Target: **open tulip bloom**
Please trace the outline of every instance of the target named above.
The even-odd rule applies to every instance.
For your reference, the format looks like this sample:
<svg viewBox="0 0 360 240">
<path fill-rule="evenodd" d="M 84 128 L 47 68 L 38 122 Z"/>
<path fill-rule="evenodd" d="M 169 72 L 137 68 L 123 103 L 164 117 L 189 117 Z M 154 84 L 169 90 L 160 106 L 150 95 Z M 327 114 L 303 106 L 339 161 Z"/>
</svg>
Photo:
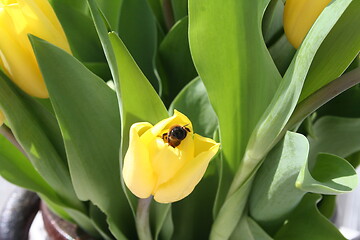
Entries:
<svg viewBox="0 0 360 240">
<path fill-rule="evenodd" d="M 193 133 L 192 125 L 189 119 L 179 112 L 175 110 L 174 116 L 161 121 L 154 126 L 149 123 L 145 122 L 133 124 L 130 130 L 129 148 L 124 159 L 123 175 L 125 183 L 134 194 L 140 198 L 147 198 L 153 194 L 156 201 L 162 203 L 168 203 L 177 201 L 182 199 L 191 193 L 204 174 L 211 159 L 217 152 L 220 145 L 213 140 Z M 164 139 L 163 135 L 168 133 L 175 126 L 186 126 L 189 132 L 177 147 L 173 147 Z"/>
<path fill-rule="evenodd" d="M 336 209 L 335 200 L 337 195 L 350 192 L 356 188 L 358 179 L 355 169 L 360 164 L 360 114 L 359 110 L 360 82 L 360 1 L 356 0 L 177 0 L 152 1 L 136 0 L 0 0 L 0 175 L 8 181 L 37 193 L 50 210 L 62 218 L 73 223 L 95 239 L 167 239 L 305 240 L 346 239 L 346 235 L 338 230 L 341 224 L 336 218 L 337 227 L 330 219 Z"/>
</svg>

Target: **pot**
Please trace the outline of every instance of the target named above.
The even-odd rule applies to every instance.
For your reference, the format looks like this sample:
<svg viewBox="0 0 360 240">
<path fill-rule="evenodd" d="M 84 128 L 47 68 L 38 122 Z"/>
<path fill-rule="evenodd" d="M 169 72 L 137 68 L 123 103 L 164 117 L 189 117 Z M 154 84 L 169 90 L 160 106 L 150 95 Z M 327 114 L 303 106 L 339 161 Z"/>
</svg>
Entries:
<svg viewBox="0 0 360 240">
<path fill-rule="evenodd" d="M 40 240 L 92 240 L 92 238 L 84 233 L 74 224 L 68 222 L 60 218 L 50 211 L 48 207 L 41 201 L 37 194 L 21 188 L 16 188 L 9 198 L 0 214 L 0 240 L 28 240 L 30 235 L 31 239 Z M 34 221 L 34 217 L 38 214 L 40 215 L 40 221 Z M 40 231 L 32 230 L 34 229 L 41 229 Z"/>
</svg>

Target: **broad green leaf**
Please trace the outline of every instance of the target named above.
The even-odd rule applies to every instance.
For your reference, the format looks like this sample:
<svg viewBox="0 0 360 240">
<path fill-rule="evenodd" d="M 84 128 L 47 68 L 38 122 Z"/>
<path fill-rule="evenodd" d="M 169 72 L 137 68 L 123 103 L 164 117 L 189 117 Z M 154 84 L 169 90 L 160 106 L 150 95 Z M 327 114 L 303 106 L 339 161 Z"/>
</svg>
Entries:
<svg viewBox="0 0 360 240">
<path fill-rule="evenodd" d="M 144 121 L 150 122 L 151 124 L 155 124 L 169 116 L 165 107 L 154 89 L 139 68 L 121 40 L 113 31 L 109 36 L 115 55 L 119 76 L 115 79 L 120 81 L 116 84 L 121 112 L 122 128 L 122 150 L 123 155 L 128 146 L 128 133 L 132 124 L 137 122 Z M 141 88 L 141 94 L 138 93 Z"/>
<path fill-rule="evenodd" d="M 326 38 L 317 52 L 305 81 L 304 87 L 299 101 L 301 101 L 320 88 L 338 77 L 343 73 L 353 60 L 359 53 L 360 49 L 360 29 L 358 25 L 360 21 L 360 16 L 359 12 L 360 6 L 360 1 L 352 1 L 352 2 L 344 13 Z"/>
<path fill-rule="evenodd" d="M 344 92 L 326 104 L 321 107 L 317 112 L 317 116 L 319 117 L 329 115 L 341 117 L 358 118 L 360 118 L 360 108 L 357 106 L 360 106 L 360 85 L 357 85 L 353 87 Z"/>
<path fill-rule="evenodd" d="M 358 178 L 355 169 L 351 165 L 351 164 L 344 159 L 334 155 L 324 153 L 320 153 L 317 157 L 314 165 L 310 171 L 307 164 L 302 168 L 298 177 L 296 181 L 296 187 L 306 192 L 310 192 L 324 194 L 337 194 L 349 192 L 355 189 L 358 183 Z"/>
<path fill-rule="evenodd" d="M 322 215 L 323 215 L 329 219 L 331 219 L 334 215 L 336 208 L 336 195 L 323 195 L 323 197 L 317 206 Z"/>
<path fill-rule="evenodd" d="M 322 152 L 336 155 L 340 157 L 345 158 L 356 152 L 360 151 L 360 118 L 346 118 L 331 116 L 325 116 L 316 121 L 314 125 L 313 124 L 314 137 L 308 137 L 310 145 L 309 162 L 310 160 L 310 169 L 312 168 L 313 162 L 316 158 L 318 154 Z"/>
<path fill-rule="evenodd" d="M 94 1 L 95 0 L 88 0 L 92 16 L 111 70 L 115 85 L 120 109 L 121 123 L 121 135 L 122 137 L 120 151 L 120 173 L 122 170 L 122 161 L 128 147 L 129 138 L 128 133 L 130 128 L 133 123 L 143 121 L 147 121 L 154 124 L 163 119 L 168 117 L 167 111 L 156 92 L 139 68 L 125 46 L 117 35 L 113 33 L 109 33 L 105 22 Z M 134 215 L 135 215 L 136 199 L 125 186 L 121 177 L 123 190 L 127 197 Z M 159 206 L 159 212 L 167 216 L 167 211 L 165 211 L 168 206 L 164 204 Z M 116 229 L 116 225 L 109 224 L 111 229 Z M 143 94 L 137 94 L 140 88 Z M 163 226 L 157 226 L 157 230 Z M 161 219 L 163 217 L 157 216 Z"/>
<path fill-rule="evenodd" d="M 118 33 L 124 43 L 139 67 L 156 90 L 158 90 L 160 86 L 154 70 L 155 66 L 155 56 L 157 49 L 157 33 L 156 20 L 152 13 L 151 9 L 148 5 L 147 0 L 123 0 L 120 19 L 118 28 L 111 28 L 114 29 L 118 29 Z"/>
<path fill-rule="evenodd" d="M 254 130 L 247 146 L 246 152 L 242 160 L 229 191 L 227 198 L 214 223 L 212 238 L 227 238 L 235 227 L 238 220 L 242 214 L 248 192 L 252 179 L 262 160 L 278 140 L 282 137 L 283 129 L 290 117 L 297 103 L 306 75 L 317 50 L 332 28 L 351 2 L 351 0 L 337 0 L 326 7 L 308 34 L 294 58 L 283 79 L 270 105 Z M 219 113 L 218 114 L 221 128 L 221 119 Z M 208 88 L 210 99 L 211 99 L 210 89 Z M 191 25 L 191 15 L 190 17 L 190 27 Z M 212 67 L 216 70 L 216 65 Z"/>
<path fill-rule="evenodd" d="M 110 240 L 114 238 L 112 234 L 110 232 L 108 228 L 108 226 L 106 222 L 106 216 L 99 208 L 92 204 L 90 204 L 89 209 L 89 215 L 95 227 L 101 235 L 104 240 Z"/>
<path fill-rule="evenodd" d="M 267 8 L 266 9 L 263 19 L 262 30 L 265 42 L 266 42 L 267 46 L 271 46 L 273 42 L 275 42 L 283 33 L 283 17 L 284 5 L 282 1 L 278 0 L 271 0 Z"/>
<path fill-rule="evenodd" d="M 151 206 L 150 213 L 150 222 L 153 223 L 152 226 L 154 234 L 154 239 L 171 239 L 174 230 L 174 226 L 172 218 L 171 208 L 171 204 L 167 204 L 166 207 L 162 206 L 163 204 L 153 201 Z"/>
<path fill-rule="evenodd" d="M 219 1 L 205 1 L 189 0 L 189 36 L 191 53 L 197 70 L 207 89 L 210 100 L 219 118 L 221 137 L 224 159 L 229 162 L 231 169 L 235 171 L 243 156 L 250 134 L 268 106 L 277 88 L 281 78 L 273 62 L 264 42 L 261 28 L 262 22 L 262 17 L 269 0 L 253 1 L 240 0 L 236 1 L 231 0 Z"/>
<path fill-rule="evenodd" d="M 249 211 L 251 216 L 264 228 L 269 232 L 274 233 L 278 227 L 280 227 L 290 212 L 298 205 L 305 193 L 295 187 L 295 183 L 301 169 L 306 164 L 309 150 L 309 144 L 305 136 L 297 133 L 287 132 L 283 141 L 279 142 L 266 157 L 256 176 L 249 200 Z"/>
<path fill-rule="evenodd" d="M 76 193 L 79 198 L 84 201 L 89 200 L 99 207 L 108 217 L 108 222 L 114 222 L 119 229 L 126 235 L 131 236 L 133 223 L 127 219 L 131 216 L 130 208 L 127 204 L 127 200 L 121 189 L 119 158 L 120 134 L 120 120 L 115 92 L 107 86 L 104 81 L 92 73 L 76 59 L 62 50 L 46 42 L 35 37 L 31 37 L 31 39 L 38 62 L 46 83 L 53 106 L 64 138 L 70 171 Z M 117 234 L 118 239 L 125 237 Z"/>
<path fill-rule="evenodd" d="M 256 223 L 253 219 L 248 216 L 243 216 L 240 221 L 234 232 L 232 234 L 230 238 L 230 240 L 272 240 L 272 238 Z"/>
<path fill-rule="evenodd" d="M 128 135 L 131 125 L 137 122 L 141 122 L 145 121 L 154 124 L 168 117 L 169 116 L 165 107 L 154 89 L 139 68 L 121 40 L 115 33 L 109 33 L 109 37 L 115 54 L 119 75 L 116 79 L 120 81 L 115 85 L 119 100 L 122 126 L 121 124 L 122 140 L 120 154 L 120 161 L 121 163 L 128 147 L 129 136 Z M 161 219 L 166 217 L 169 208 L 166 203 L 157 206 L 160 208 L 157 212 L 162 214 L 164 216 L 157 216 Z M 128 198 L 135 209 L 134 196 Z M 157 229 L 162 227 L 161 225 L 156 227 Z M 141 94 L 139 94 L 139 89 L 141 89 Z M 162 224 L 161 220 L 159 223 Z"/>
<path fill-rule="evenodd" d="M 118 29 L 119 28 L 120 20 L 121 22 L 120 17 L 122 13 L 121 10 L 125 7 L 123 6 L 127 0 L 96 0 L 98 4 L 99 7 L 104 14 L 104 15 L 109 22 L 112 28 L 114 29 Z"/>
<path fill-rule="evenodd" d="M 59 3 L 68 5 L 68 6 L 73 8 L 83 13 L 86 13 L 87 11 L 87 7 L 86 0 L 79 0 L 75 1 L 71 0 L 50 0 L 48 1 L 52 4 L 53 8 L 55 8 L 55 4 Z M 56 13 L 56 10 L 55 11 Z"/>
<path fill-rule="evenodd" d="M 160 32 L 165 32 L 166 26 L 163 12 L 162 1 L 160 0 L 147 0 L 148 3 L 151 8 L 152 11 L 157 21 L 157 25 Z"/>
<path fill-rule="evenodd" d="M 170 114 L 172 114 L 174 109 L 175 109 L 185 114 L 191 121 L 193 125 L 194 131 L 200 135 L 212 138 L 216 129 L 218 125 L 217 117 L 210 103 L 207 92 L 203 83 L 200 78 L 197 78 L 192 81 L 179 93 L 170 106 L 169 109 Z"/>
<path fill-rule="evenodd" d="M 104 62 L 105 60 L 98 37 L 97 36 L 96 31 L 90 17 L 82 9 L 76 8 L 73 4 L 74 1 L 68 2 L 64 0 L 57 0 L 53 2 L 53 7 L 65 32 L 71 48 L 72 52 L 76 57 L 82 61 L 89 62 Z M 86 1 L 82 0 L 81 1 L 77 0 L 80 2 L 84 2 L 86 8 Z"/>
<path fill-rule="evenodd" d="M 28 159 L 11 143 L 7 140 L 4 136 L 0 135 L 0 175 L 5 179 L 10 182 L 19 186 L 44 195 L 48 198 L 59 203 L 61 199 L 46 181 L 39 174 Z M 3 134 L 3 132 L 0 133 Z"/>
<path fill-rule="evenodd" d="M 175 23 L 176 22 L 188 15 L 188 0 L 171 0 L 172 7 L 174 16 Z"/>
<path fill-rule="evenodd" d="M 355 86 L 360 83 L 360 67 L 353 70 L 342 75 L 342 76 L 331 82 L 315 92 L 297 105 L 291 117 L 287 123 L 287 126 L 285 126 L 285 129 L 290 129 L 295 127 L 307 117 L 312 113 L 325 104 L 330 100 L 345 91 Z M 353 114 L 356 115 L 356 110 Z"/>
<path fill-rule="evenodd" d="M 184 199 L 178 202 L 172 203 L 172 210 L 174 225 L 174 233 L 172 239 L 175 240 L 181 240 L 185 239 L 190 240 L 209 239 L 209 235 L 211 227 L 213 221 L 212 214 L 212 209 L 214 202 L 216 193 L 216 189 L 215 187 L 218 181 L 217 176 L 213 175 L 209 175 L 201 180 L 201 181 L 190 195 Z"/>
<path fill-rule="evenodd" d="M 62 158 L 63 154 L 61 146 L 56 145 L 58 142 L 54 133 L 58 130 L 56 129 L 51 130 L 47 127 L 56 127 L 51 123 L 44 124 L 44 119 L 38 118 L 36 111 L 32 108 L 34 105 L 28 102 L 31 98 L 21 97 L 23 95 L 10 81 L 1 71 L 0 74 L 0 110 L 4 113 L 8 123 L 15 137 L 27 154 L 27 156 L 34 167 L 45 180 L 57 193 L 63 200 L 63 204 L 71 208 L 77 209 L 85 212 L 83 204 L 77 198 L 71 181 L 66 159 Z M 24 123 L 30 127 L 24 128 Z"/>
<path fill-rule="evenodd" d="M 289 218 L 286 223 L 275 236 L 274 240 L 302 240 L 306 239 L 317 240 L 345 240 L 337 228 L 325 217 L 321 214 L 317 208 L 316 204 L 321 198 L 321 196 L 316 194 L 306 194 L 299 205 L 294 211 Z"/>
<path fill-rule="evenodd" d="M 288 41 L 285 34 L 284 34 L 279 38 L 269 47 L 269 51 L 276 66 L 281 75 L 284 75 L 290 64 L 296 52 L 296 50 Z"/>
<path fill-rule="evenodd" d="M 159 73 L 162 78 L 162 98 L 167 106 L 168 106 L 178 93 L 182 90 L 185 85 L 197 76 L 197 73 L 192 60 L 189 47 L 188 38 L 188 18 L 186 17 L 176 23 L 160 44 L 158 52 L 159 63 L 163 71 Z"/>
</svg>

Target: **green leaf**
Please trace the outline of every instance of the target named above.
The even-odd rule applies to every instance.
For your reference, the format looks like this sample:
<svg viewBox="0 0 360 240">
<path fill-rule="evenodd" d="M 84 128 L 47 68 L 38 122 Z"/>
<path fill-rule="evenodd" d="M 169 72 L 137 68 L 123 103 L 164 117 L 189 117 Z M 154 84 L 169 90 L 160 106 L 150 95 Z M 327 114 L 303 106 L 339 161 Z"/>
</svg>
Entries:
<svg viewBox="0 0 360 240">
<path fill-rule="evenodd" d="M 91 218 L 95 227 L 101 235 L 104 240 L 109 240 L 114 239 L 114 238 L 110 232 L 108 226 L 106 222 L 106 216 L 99 208 L 92 204 L 90 204 L 89 209 L 89 215 Z"/>
<path fill-rule="evenodd" d="M 360 85 L 358 84 L 339 95 L 329 102 L 321 107 L 317 112 L 317 115 L 319 118 L 323 116 L 330 115 L 334 116 L 343 117 L 360 118 L 360 108 L 358 107 L 360 103 Z"/>
<path fill-rule="evenodd" d="M 335 80 L 331 82 L 315 92 L 297 105 L 295 110 L 287 123 L 285 129 L 292 128 L 320 107 L 327 103 L 330 100 L 336 96 L 350 88 L 355 86 L 360 83 L 360 68 L 357 68 L 352 71 L 348 72 Z M 353 114 L 356 115 L 356 110 Z"/>
<path fill-rule="evenodd" d="M 216 189 L 215 187 L 218 180 L 216 175 L 210 175 L 201 180 L 201 181 L 190 195 L 184 199 L 178 202 L 172 203 L 172 212 L 173 216 L 174 226 L 175 227 L 173 237 L 172 239 L 177 240 L 181 240 L 185 239 L 190 240 L 205 239 L 209 239 L 209 235 L 213 220 L 212 215 L 212 209 L 214 202 L 216 193 Z"/>
<path fill-rule="evenodd" d="M 238 220 L 242 214 L 246 198 L 251 185 L 252 179 L 262 160 L 268 152 L 281 138 L 284 131 L 284 127 L 289 119 L 297 103 L 307 73 L 316 52 L 320 45 L 342 14 L 350 4 L 352 0 L 337 0 L 324 9 L 324 10 L 308 34 L 294 58 L 283 79 L 272 101 L 254 130 L 251 135 L 244 157 L 236 155 L 232 157 L 237 158 L 242 160 L 229 191 L 227 198 L 216 219 L 213 226 L 213 237 L 225 237 L 229 236 L 235 227 Z M 220 127 L 223 123 L 220 115 L 218 111 Z M 211 101 L 211 88 L 207 86 L 209 94 Z M 226 127 L 233 128 L 237 122 Z M 218 88 L 212 90 L 220 92 Z M 191 13 L 190 15 L 190 28 L 191 26 Z M 225 154 L 225 141 L 223 146 Z M 212 68 L 217 70 L 217 65 Z M 214 104 L 215 111 L 217 109 Z M 235 133 L 234 136 L 239 137 Z M 246 102 L 253 102 L 248 100 Z M 201 71 L 199 70 L 201 77 Z M 206 86 L 204 78 L 203 80 Z"/>
<path fill-rule="evenodd" d="M 230 238 L 230 240 L 272 240 L 272 238 L 256 223 L 253 219 L 248 216 L 243 216 L 245 217 L 242 217 L 238 225 L 235 230 L 232 234 Z"/>
<path fill-rule="evenodd" d="M 113 31 L 109 36 L 115 54 L 119 76 L 115 79 L 119 81 L 116 84 L 121 112 L 122 132 L 122 140 L 123 138 L 122 147 L 123 150 L 127 149 L 128 145 L 128 133 L 132 124 L 137 122 L 144 121 L 150 122 L 151 124 L 155 124 L 169 116 L 165 107 L 154 89 L 139 68 L 121 40 Z M 140 88 L 142 94 L 138 94 Z M 125 150 L 121 153 L 125 154 Z"/>
<path fill-rule="evenodd" d="M 283 34 L 280 38 L 269 47 L 269 51 L 277 68 L 281 75 L 284 75 L 290 64 L 296 52 L 296 50 L 288 41 L 285 34 Z"/>
<path fill-rule="evenodd" d="M 95 0 L 89 0 L 89 4 L 92 16 L 97 30 L 113 76 L 120 108 L 121 124 L 121 135 L 122 137 L 120 151 L 120 173 L 122 170 L 122 161 L 128 147 L 129 138 L 128 133 L 130 128 L 133 123 L 143 121 L 147 121 L 154 124 L 163 119 L 168 117 L 167 111 L 161 100 L 149 82 L 141 71 L 120 39 L 115 33 L 109 33 L 105 23 L 94 1 Z M 135 217 L 136 199 L 125 186 L 121 177 L 123 190 L 128 198 L 129 203 Z M 158 212 L 167 215 L 165 210 L 169 207 L 165 204 L 161 204 Z M 137 94 L 140 88 L 143 94 Z M 158 225 L 157 229 L 163 227 Z M 159 216 L 160 220 L 163 217 Z"/>
<path fill-rule="evenodd" d="M 345 239 L 334 225 L 325 217 L 320 213 L 316 206 L 317 202 L 321 199 L 321 196 L 316 194 L 306 194 L 299 205 L 294 211 L 289 218 L 287 222 L 280 230 L 275 236 L 274 240 L 302 240 L 306 239 L 319 240 L 345 240 Z"/>
<path fill-rule="evenodd" d="M 172 218 L 171 208 L 171 204 L 167 204 L 164 208 L 163 204 L 153 201 L 151 206 L 150 213 L 151 220 L 149 221 L 154 224 L 153 225 L 154 239 L 171 239 L 174 230 L 174 226 Z"/>
<path fill-rule="evenodd" d="M 161 43 L 158 52 L 159 61 L 158 62 L 163 70 L 161 76 L 163 81 L 162 88 L 162 98 L 164 102 L 169 104 L 174 98 L 182 89 L 185 85 L 196 77 L 197 73 L 192 60 L 189 47 L 188 38 L 188 18 L 186 17 L 176 23 L 165 37 Z"/>
<path fill-rule="evenodd" d="M 121 112 L 121 126 L 122 138 L 120 154 L 120 161 L 121 163 L 128 147 L 129 139 L 129 131 L 132 124 L 145 121 L 154 124 L 168 117 L 169 116 L 165 107 L 154 89 L 139 68 L 121 40 L 115 33 L 109 33 L 109 37 L 115 54 L 119 75 L 116 79 L 116 90 L 118 95 Z M 168 207 L 167 204 L 158 205 L 159 208 L 165 208 L 162 210 L 158 210 L 162 215 L 166 216 Z M 134 209 L 135 209 L 135 201 L 134 196 L 128 193 L 128 198 Z M 140 88 L 142 94 L 138 94 Z M 125 191 L 129 191 L 126 188 Z"/>
<path fill-rule="evenodd" d="M 174 18 L 175 22 L 176 22 L 188 15 L 188 0 L 171 0 L 172 7 L 174 15 Z"/>
<path fill-rule="evenodd" d="M 125 2 L 129 1 L 127 0 L 96 0 L 99 7 L 110 24 L 113 29 L 118 29 L 121 22 L 120 18 L 122 13 L 121 12 L 124 7 Z"/>
<path fill-rule="evenodd" d="M 360 6 L 360 1 L 352 1 L 340 18 L 339 20 L 326 38 L 317 52 L 307 76 L 299 102 L 303 100 L 314 92 L 341 75 L 359 53 L 360 49 L 360 29 L 358 25 L 360 21 L 360 16 L 359 12 Z"/>
<path fill-rule="evenodd" d="M 89 62 L 104 62 L 105 60 L 98 37 L 90 16 L 88 16 L 86 12 L 84 12 L 82 8 L 76 8 L 73 4 L 74 1 L 68 2 L 64 0 L 57 0 L 53 2 L 53 7 L 55 12 L 60 21 L 69 42 L 72 52 L 76 57 L 82 61 Z M 80 2 L 84 2 L 86 7 L 86 1 L 78 1 Z"/>
<path fill-rule="evenodd" d="M 256 175 L 249 201 L 249 211 L 251 216 L 265 229 L 271 234 L 284 223 L 283 222 L 291 211 L 298 205 L 305 193 L 295 187 L 295 183 L 301 169 L 306 164 L 309 150 L 309 144 L 305 136 L 297 133 L 287 132 L 283 140 L 276 145 L 266 157 L 263 164 Z"/>
<path fill-rule="evenodd" d="M 153 87 L 157 90 L 160 88 L 159 81 L 155 74 L 154 67 L 155 69 L 155 57 L 157 49 L 157 33 L 156 20 L 146 0 L 124 0 L 122 5 L 119 26 L 120 27 L 111 29 L 118 29 L 118 33 L 130 53 L 144 74 L 150 81 Z"/>
<path fill-rule="evenodd" d="M 196 78 L 187 85 L 177 96 L 169 107 L 169 111 L 172 115 L 174 109 L 175 109 L 185 114 L 191 121 L 193 125 L 194 131 L 200 135 L 212 138 L 216 129 L 218 125 L 217 117 L 210 103 L 206 89 L 203 83 L 200 78 Z"/>
<path fill-rule="evenodd" d="M 52 122 L 43 123 L 53 117 L 48 115 L 44 109 L 33 110 L 35 103 L 29 103 L 31 97 L 21 97 L 25 95 L 19 91 L 1 71 L 0 73 L 0 107 L 5 116 L 10 127 L 17 140 L 25 151 L 29 159 L 34 167 L 45 180 L 59 195 L 62 199 L 63 204 L 69 207 L 84 211 L 84 205 L 77 199 L 70 177 L 70 175 L 66 160 L 63 156 L 63 152 L 62 145 L 57 145 L 58 141 L 57 136 L 58 127 Z M 24 123 L 30 127 L 24 129 Z M 41 115 L 37 116 L 40 111 Z"/>
<path fill-rule="evenodd" d="M 284 5 L 282 1 L 278 0 L 271 0 L 267 8 L 266 9 L 263 19 L 262 30 L 265 42 L 266 42 L 268 46 L 270 45 L 282 35 L 283 31 L 283 17 Z"/>
<path fill-rule="evenodd" d="M 219 119 L 222 146 L 225 161 L 229 162 L 231 169 L 235 171 L 243 156 L 250 134 L 268 106 L 277 88 L 281 78 L 273 62 L 264 42 L 261 28 L 262 22 L 262 17 L 269 0 L 253 1 L 240 0 L 236 1 L 231 0 L 221 1 L 203 1 L 189 0 L 189 32 L 190 48 L 196 68 L 207 89 L 212 104 Z M 221 20 L 217 17 L 219 12 L 226 13 L 221 15 Z"/>
<path fill-rule="evenodd" d="M 10 182 L 19 186 L 44 195 L 48 198 L 61 204 L 61 200 L 54 190 L 51 187 L 41 176 L 32 165 L 30 161 L 11 143 L 7 140 L 4 136 L 0 135 L 0 175 L 5 179 Z"/>
<path fill-rule="evenodd" d="M 336 155 L 340 157 L 345 158 L 356 152 L 360 151 L 360 118 L 346 118 L 330 116 L 325 116 L 316 121 L 313 127 L 314 133 L 314 137 L 308 137 L 310 145 L 309 159 L 310 163 L 310 168 L 312 168 L 313 162 L 316 158 L 318 154 L 322 152 Z"/>
<path fill-rule="evenodd" d="M 130 208 L 127 204 L 126 198 L 121 189 L 119 158 L 120 134 L 120 121 L 116 96 L 114 91 L 108 87 L 104 81 L 92 73 L 76 59 L 62 50 L 46 42 L 35 37 L 31 37 L 31 39 L 38 62 L 46 83 L 49 93 L 64 139 L 72 179 L 77 196 L 83 201 L 90 200 L 108 215 L 108 221 L 113 223 L 125 234 L 129 236 L 133 233 Z M 116 236 L 120 239 L 125 237 L 121 235 Z"/>
<path fill-rule="evenodd" d="M 162 4 L 163 0 L 147 0 L 148 3 L 151 8 L 152 11 L 157 21 L 157 25 L 159 30 L 161 33 L 165 32 L 166 26 L 164 17 Z"/>
<path fill-rule="evenodd" d="M 355 169 L 351 165 L 351 164 L 344 159 L 334 155 L 322 153 L 320 153 L 317 157 L 314 165 L 310 171 L 307 164 L 303 167 L 296 181 L 296 187 L 304 191 L 309 192 L 324 194 L 337 194 L 349 192 L 355 189 L 358 183 L 358 178 Z"/>
</svg>

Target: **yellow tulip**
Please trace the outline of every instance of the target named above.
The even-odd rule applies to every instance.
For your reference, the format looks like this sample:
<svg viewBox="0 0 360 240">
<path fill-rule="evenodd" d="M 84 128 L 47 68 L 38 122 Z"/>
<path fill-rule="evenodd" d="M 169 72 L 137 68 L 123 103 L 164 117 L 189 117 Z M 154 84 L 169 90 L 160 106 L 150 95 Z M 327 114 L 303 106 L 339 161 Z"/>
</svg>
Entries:
<svg viewBox="0 0 360 240">
<path fill-rule="evenodd" d="M 5 118 L 2 112 L 0 110 L 0 126 L 2 126 L 4 122 Z"/>
<path fill-rule="evenodd" d="M 296 48 L 298 48 L 313 24 L 326 6 L 332 1 L 330 0 L 287 0 L 284 9 L 283 21 L 285 34 L 292 45 Z"/>
<path fill-rule="evenodd" d="M 70 53 L 70 48 L 63 30 L 48 0 L 0 0 L 0 65 L 12 80 L 24 91 L 30 95 L 41 98 L 48 98 L 48 93 L 27 34 L 32 34 L 49 42 L 65 50 Z"/>
<path fill-rule="evenodd" d="M 154 126 L 146 122 L 142 122 L 133 124 L 130 130 L 130 138 L 129 147 L 125 156 L 123 168 L 123 176 L 125 184 L 131 191 L 135 195 L 140 198 L 147 198 L 153 195 L 156 201 L 162 203 L 168 203 L 178 201 L 189 195 L 202 178 L 210 161 L 217 152 L 220 144 L 211 139 L 203 137 L 194 133 L 190 120 L 183 114 L 175 110 L 174 115 L 161 121 Z M 165 135 L 175 126 L 184 127 L 184 131 L 188 132 L 185 137 L 178 146 L 174 147 L 168 143 Z"/>
</svg>

